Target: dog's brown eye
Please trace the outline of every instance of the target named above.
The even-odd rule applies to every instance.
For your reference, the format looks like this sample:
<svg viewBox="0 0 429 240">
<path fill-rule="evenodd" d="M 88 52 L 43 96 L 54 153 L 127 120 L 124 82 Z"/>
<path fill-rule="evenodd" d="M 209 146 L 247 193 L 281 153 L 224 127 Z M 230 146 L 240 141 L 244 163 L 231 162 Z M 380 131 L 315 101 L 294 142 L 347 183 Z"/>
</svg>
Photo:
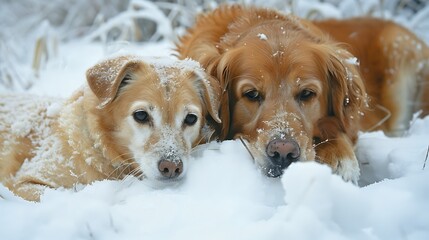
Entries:
<svg viewBox="0 0 429 240">
<path fill-rule="evenodd" d="M 261 98 L 260 94 L 257 90 L 253 89 L 255 90 L 251 90 L 244 93 L 244 94 L 249 100 L 254 101 L 259 101 Z"/>
<path fill-rule="evenodd" d="M 133 117 L 135 121 L 141 123 L 145 123 L 149 121 L 149 115 L 146 111 L 140 110 L 133 112 Z"/>
<path fill-rule="evenodd" d="M 299 93 L 298 98 L 299 101 L 305 101 L 309 100 L 316 95 L 313 91 L 306 89 L 305 89 Z"/>
<path fill-rule="evenodd" d="M 191 126 L 195 124 L 197 122 L 198 118 L 195 114 L 187 114 L 185 118 L 184 123 L 189 126 Z"/>
</svg>

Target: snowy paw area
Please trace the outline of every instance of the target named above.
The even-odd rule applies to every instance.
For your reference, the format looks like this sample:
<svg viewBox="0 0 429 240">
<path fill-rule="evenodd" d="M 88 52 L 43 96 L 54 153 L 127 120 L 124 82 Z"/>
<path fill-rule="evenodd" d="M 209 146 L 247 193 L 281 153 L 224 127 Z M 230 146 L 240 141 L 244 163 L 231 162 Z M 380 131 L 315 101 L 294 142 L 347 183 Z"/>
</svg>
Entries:
<svg viewBox="0 0 429 240">
<path fill-rule="evenodd" d="M 99 181 L 89 185 L 77 185 L 71 189 L 47 189 L 38 203 L 21 200 L 0 183 L 0 240 L 54 239 L 151 240 L 171 239 L 178 240 L 239 240 L 316 239 L 429 240 L 429 116 L 412 120 L 408 131 L 401 137 L 388 137 L 381 132 L 360 133 L 356 151 L 360 167 L 360 179 L 357 185 L 344 181 L 326 166 L 313 162 L 304 162 L 293 163 L 280 178 L 268 178 L 258 168 L 240 140 L 209 143 L 195 148 L 184 179 L 179 183 L 167 187 L 157 188 L 133 177 L 118 181 Z M 175 40 L 168 37 L 174 33 L 167 17 L 150 1 L 131 1 L 144 10 L 130 15 L 151 19 L 159 28 L 146 43 L 137 43 L 126 41 L 107 42 L 100 43 L 92 40 L 109 36 L 106 29 L 121 26 L 130 17 L 125 10 L 83 37 L 78 37 L 78 31 L 68 33 L 64 39 L 51 36 L 65 34 L 59 30 L 54 33 L 42 23 L 30 39 L 45 39 L 45 54 L 37 68 L 37 78 L 33 76 L 34 65 L 24 59 L 18 49 L 25 42 L 0 39 L 0 52 L 10 60 L 0 56 L 0 94 L 29 93 L 41 96 L 67 98 L 85 82 L 85 71 L 100 60 L 113 55 L 128 54 L 147 56 L 172 56 Z M 326 4 L 339 1 L 327 1 L 305 0 L 296 5 L 297 11 L 304 12 L 314 6 L 327 16 L 344 17 L 346 12 L 357 15 L 354 0 L 344 1 L 340 4 Z M 429 5 L 412 19 L 407 12 L 397 13 L 397 20 L 416 27 L 416 31 L 427 34 L 422 27 L 428 26 L 429 10 Z M 378 1 L 367 1 L 360 11 L 370 11 L 371 4 L 378 7 Z M 77 1 L 75 11 L 79 12 L 85 1 Z M 5 27 L 5 34 L 19 30 Z M 78 24 L 67 17 L 69 26 Z M 270 1 L 275 7 L 284 1 Z M 194 1 L 185 1 L 189 9 Z M 266 35 L 259 35 L 262 40 L 267 39 Z M 59 4 L 63 2 L 56 0 L 51 3 Z M 9 10 L 17 8 L 9 4 Z M 52 43 L 53 38 L 60 42 Z M 15 84 L 9 79 L 16 79 Z M 262 4 L 266 1 L 255 1 Z"/>
</svg>

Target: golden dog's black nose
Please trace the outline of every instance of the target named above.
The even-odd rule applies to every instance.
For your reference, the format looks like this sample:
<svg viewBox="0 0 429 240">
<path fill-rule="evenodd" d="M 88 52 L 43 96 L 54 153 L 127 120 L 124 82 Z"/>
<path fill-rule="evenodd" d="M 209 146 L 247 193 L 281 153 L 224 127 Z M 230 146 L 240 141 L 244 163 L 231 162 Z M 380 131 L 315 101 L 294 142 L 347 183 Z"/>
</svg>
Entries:
<svg viewBox="0 0 429 240">
<path fill-rule="evenodd" d="M 162 175 L 163 176 L 167 178 L 175 178 L 179 176 L 183 171 L 183 162 L 180 160 L 176 160 L 172 161 L 168 160 L 161 160 L 158 165 L 158 168 L 160 172 Z"/>
<path fill-rule="evenodd" d="M 270 141 L 266 149 L 266 153 L 274 165 L 279 166 L 283 169 L 288 167 L 291 163 L 299 160 L 300 154 L 300 149 L 296 141 L 292 140 L 279 139 L 275 139 L 271 141 Z"/>
</svg>

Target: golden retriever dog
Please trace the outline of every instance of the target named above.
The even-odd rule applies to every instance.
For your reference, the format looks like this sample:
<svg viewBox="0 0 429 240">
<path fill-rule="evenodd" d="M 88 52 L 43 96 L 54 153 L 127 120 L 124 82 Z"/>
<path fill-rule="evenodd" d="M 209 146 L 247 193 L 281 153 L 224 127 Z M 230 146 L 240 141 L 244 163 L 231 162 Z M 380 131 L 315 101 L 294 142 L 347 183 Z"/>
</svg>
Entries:
<svg viewBox="0 0 429 240">
<path fill-rule="evenodd" d="M 179 41 L 177 48 L 179 58 L 191 58 L 200 62 L 207 72 L 219 80 L 222 90 L 220 116 L 223 124 L 217 129 L 220 139 L 241 139 L 258 165 L 269 177 L 279 177 L 290 164 L 297 161 L 317 161 L 330 165 L 335 173 L 339 174 L 347 181 L 357 182 L 360 172 L 354 149 L 359 130 L 370 130 L 381 129 L 391 134 L 403 131 L 416 110 L 423 109 L 425 115 L 429 112 L 428 58 L 429 54 L 427 46 L 409 31 L 391 22 L 372 19 L 356 19 L 345 21 L 330 21 L 312 22 L 275 11 L 261 8 L 223 5 L 212 12 L 200 15 L 195 23 Z"/>
<path fill-rule="evenodd" d="M 188 60 L 175 60 L 164 58 L 141 58 L 133 56 L 121 56 L 100 62 L 87 71 L 87 85 L 80 89 L 69 99 L 63 102 L 53 99 L 37 98 L 33 96 L 16 95 L 0 96 L 0 179 L 11 191 L 25 199 L 37 201 L 45 188 L 72 187 L 77 183 L 88 184 L 96 180 L 111 179 L 122 179 L 127 176 L 131 175 L 149 182 L 157 186 L 179 181 L 186 171 L 191 149 L 198 144 L 209 140 L 211 132 L 210 122 L 220 122 L 218 115 L 219 84 L 206 74 L 196 61 Z"/>
</svg>

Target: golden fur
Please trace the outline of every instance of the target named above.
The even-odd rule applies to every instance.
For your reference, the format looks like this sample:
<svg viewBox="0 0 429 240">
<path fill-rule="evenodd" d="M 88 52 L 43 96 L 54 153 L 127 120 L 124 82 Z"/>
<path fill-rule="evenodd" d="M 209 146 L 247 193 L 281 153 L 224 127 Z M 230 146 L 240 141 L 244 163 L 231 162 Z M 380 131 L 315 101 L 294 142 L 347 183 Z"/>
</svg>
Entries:
<svg viewBox="0 0 429 240">
<path fill-rule="evenodd" d="M 352 53 L 359 61 L 360 72 L 365 82 L 366 90 L 369 96 L 369 106 L 360 122 L 362 131 L 383 130 L 387 135 L 401 136 L 409 126 L 413 113 L 421 111 L 421 116 L 429 115 L 429 49 L 426 44 L 405 28 L 393 22 L 372 18 L 354 18 L 345 20 L 327 20 L 314 22 L 315 25 L 339 42 L 344 43 L 343 47 Z"/>
<path fill-rule="evenodd" d="M 0 180 L 17 195 L 29 200 L 38 200 L 42 191 L 47 187 L 54 188 L 62 187 L 69 188 L 77 183 L 85 184 L 104 179 L 121 179 L 128 175 L 132 175 L 158 183 L 166 183 L 180 179 L 186 169 L 187 161 L 191 150 L 195 145 L 210 139 L 210 122 L 220 121 L 217 115 L 218 104 L 216 100 L 219 85 L 204 73 L 197 63 L 189 60 L 182 61 L 159 59 L 150 60 L 129 56 L 122 56 L 101 62 L 87 71 L 88 85 L 75 93 L 71 98 L 64 102 L 31 96 L 2 96 L 0 102 Z M 147 120 L 138 122 L 135 115 L 137 111 L 145 111 L 148 115 Z M 168 172 L 170 166 L 173 172 Z"/>
<path fill-rule="evenodd" d="M 361 20 L 312 22 L 266 9 L 234 5 L 221 7 L 213 11 L 199 16 L 194 26 L 190 28 L 177 45 L 178 54 L 182 58 L 191 58 L 200 62 L 207 72 L 218 79 L 223 89 L 220 113 L 222 124 L 218 129 L 220 139 L 241 138 L 246 144 L 253 158 L 268 176 L 278 177 L 291 162 L 316 160 L 329 165 L 346 180 L 357 181 L 360 173 L 354 149 L 359 130 L 382 129 L 391 134 L 404 129 L 414 111 L 421 109 L 428 114 L 428 47 L 410 32 L 391 22 L 372 19 Z M 392 116 L 383 122 L 387 112 Z M 407 101 L 413 101 L 412 107 L 407 105 Z M 355 61 L 354 55 L 358 57 L 360 65 Z M 350 37 L 357 30 L 355 38 Z M 405 40 L 397 41 L 401 37 Z"/>
</svg>

